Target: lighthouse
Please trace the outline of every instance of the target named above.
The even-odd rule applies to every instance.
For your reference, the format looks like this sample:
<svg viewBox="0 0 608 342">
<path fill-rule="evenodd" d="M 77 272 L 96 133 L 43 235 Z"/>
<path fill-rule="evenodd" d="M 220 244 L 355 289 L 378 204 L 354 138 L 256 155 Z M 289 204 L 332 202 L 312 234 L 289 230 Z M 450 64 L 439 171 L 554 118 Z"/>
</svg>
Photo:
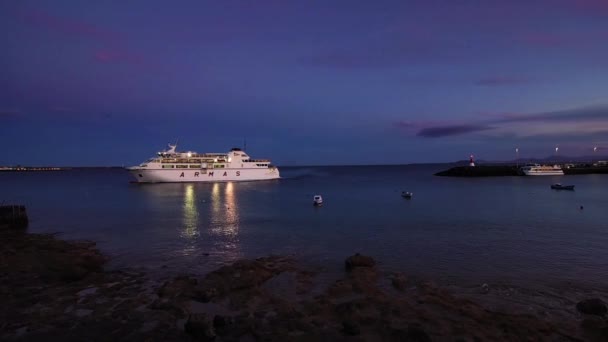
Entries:
<svg viewBox="0 0 608 342">
<path fill-rule="evenodd" d="M 469 166 L 471 167 L 475 167 L 474 158 L 473 154 L 470 155 Z"/>
</svg>

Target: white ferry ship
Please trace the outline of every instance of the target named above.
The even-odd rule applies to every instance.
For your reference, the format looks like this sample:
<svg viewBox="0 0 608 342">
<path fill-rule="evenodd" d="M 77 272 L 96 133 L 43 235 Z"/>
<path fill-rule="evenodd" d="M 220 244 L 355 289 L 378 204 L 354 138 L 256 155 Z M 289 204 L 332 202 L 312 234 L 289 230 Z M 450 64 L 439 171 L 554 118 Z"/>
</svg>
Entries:
<svg viewBox="0 0 608 342">
<path fill-rule="evenodd" d="M 521 170 L 525 175 L 530 176 L 549 176 L 564 175 L 562 168 L 558 165 L 549 166 L 545 165 L 533 164 L 529 164 L 522 167 Z"/>
<path fill-rule="evenodd" d="M 138 166 L 129 167 L 128 169 L 139 183 L 182 182 L 210 182 L 267 180 L 280 178 L 278 168 L 272 165 L 269 159 L 251 159 L 245 152 L 238 148 L 233 148 L 229 153 L 209 153 L 201 154 L 194 152 L 176 152 L 177 145 L 169 144 L 169 149 L 158 153 L 158 157 L 152 158 Z"/>
</svg>

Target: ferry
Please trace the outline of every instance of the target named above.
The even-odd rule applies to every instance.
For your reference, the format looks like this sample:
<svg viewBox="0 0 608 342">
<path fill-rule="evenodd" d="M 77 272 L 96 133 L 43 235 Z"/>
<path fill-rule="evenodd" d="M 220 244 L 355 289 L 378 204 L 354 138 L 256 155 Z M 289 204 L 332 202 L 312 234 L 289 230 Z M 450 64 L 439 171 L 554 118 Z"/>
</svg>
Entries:
<svg viewBox="0 0 608 342">
<path fill-rule="evenodd" d="M 530 176 L 549 176 L 564 175 L 562 168 L 558 165 L 549 166 L 545 165 L 533 164 L 529 164 L 522 167 L 521 170 L 525 175 Z"/>
<path fill-rule="evenodd" d="M 233 148 L 227 153 L 207 153 L 201 154 L 194 152 L 176 152 L 177 145 L 169 145 L 169 149 L 158 153 L 157 156 L 137 166 L 127 168 L 134 177 L 138 183 L 190 182 L 215 182 L 268 180 L 280 178 L 279 169 L 272 165 L 270 160 L 264 159 L 251 159 L 241 148 Z"/>
</svg>

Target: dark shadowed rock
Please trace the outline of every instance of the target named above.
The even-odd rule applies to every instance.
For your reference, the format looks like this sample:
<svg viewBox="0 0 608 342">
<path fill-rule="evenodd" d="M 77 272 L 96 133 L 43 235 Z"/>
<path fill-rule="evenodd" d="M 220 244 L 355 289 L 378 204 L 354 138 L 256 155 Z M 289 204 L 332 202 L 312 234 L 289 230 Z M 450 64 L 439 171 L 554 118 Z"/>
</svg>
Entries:
<svg viewBox="0 0 608 342">
<path fill-rule="evenodd" d="M 407 287 L 407 278 L 404 274 L 400 273 L 394 274 L 391 280 L 391 282 L 394 288 L 400 291 L 405 291 Z"/>
<path fill-rule="evenodd" d="M 347 258 L 345 262 L 345 267 L 346 271 L 351 271 L 354 269 L 358 267 L 364 267 L 373 268 L 375 265 L 375 260 L 371 257 L 362 255 L 358 253 L 356 253 L 356 254 Z"/>
<path fill-rule="evenodd" d="M 581 301 L 576 305 L 577 310 L 582 313 L 587 314 L 601 316 L 605 316 L 608 311 L 606 305 L 602 300 L 597 298 L 592 298 L 594 299 L 589 299 Z"/>
<path fill-rule="evenodd" d="M 360 329 L 358 325 L 352 321 L 343 321 L 342 324 L 342 330 L 346 335 L 355 336 L 360 334 Z"/>
<path fill-rule="evenodd" d="M 209 341 L 214 340 L 216 336 L 213 325 L 210 318 L 205 314 L 191 314 L 188 319 L 184 327 L 186 333 L 202 341 Z"/>
<path fill-rule="evenodd" d="M 407 337 L 408 337 L 407 341 L 416 342 L 430 342 L 432 341 L 430 337 L 419 325 L 415 324 L 411 324 L 408 326 L 407 333 Z"/>
<path fill-rule="evenodd" d="M 213 319 L 213 324 L 214 328 L 219 329 L 225 327 L 230 324 L 232 324 L 233 321 L 231 317 L 228 317 L 219 315 L 215 315 Z"/>
<path fill-rule="evenodd" d="M 430 337 L 422 328 L 419 324 L 409 324 L 407 329 L 393 329 L 392 333 L 392 337 L 397 341 L 420 342 L 430 342 L 432 341 Z"/>
</svg>

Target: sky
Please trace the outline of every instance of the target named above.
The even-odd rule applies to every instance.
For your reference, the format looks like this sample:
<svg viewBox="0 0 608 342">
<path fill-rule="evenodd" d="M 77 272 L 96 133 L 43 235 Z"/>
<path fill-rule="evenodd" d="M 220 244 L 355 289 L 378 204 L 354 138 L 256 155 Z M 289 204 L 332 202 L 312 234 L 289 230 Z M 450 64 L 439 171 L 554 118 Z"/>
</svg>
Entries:
<svg viewBox="0 0 608 342">
<path fill-rule="evenodd" d="M 144 161 L 171 142 L 179 141 L 178 149 L 205 152 L 224 152 L 247 143 L 247 151 L 254 158 L 270 158 L 279 165 L 386 164 L 440 162 L 468 159 L 469 153 L 486 160 L 509 160 L 518 157 L 545 157 L 556 153 L 573 156 L 592 155 L 594 147 L 608 156 L 608 0 L 552 0 L 294 1 L 155 1 L 16 1 L 0 0 L 0 143 L 4 148 L 0 165 L 61 165 L 84 166 L 134 165 Z"/>
</svg>

